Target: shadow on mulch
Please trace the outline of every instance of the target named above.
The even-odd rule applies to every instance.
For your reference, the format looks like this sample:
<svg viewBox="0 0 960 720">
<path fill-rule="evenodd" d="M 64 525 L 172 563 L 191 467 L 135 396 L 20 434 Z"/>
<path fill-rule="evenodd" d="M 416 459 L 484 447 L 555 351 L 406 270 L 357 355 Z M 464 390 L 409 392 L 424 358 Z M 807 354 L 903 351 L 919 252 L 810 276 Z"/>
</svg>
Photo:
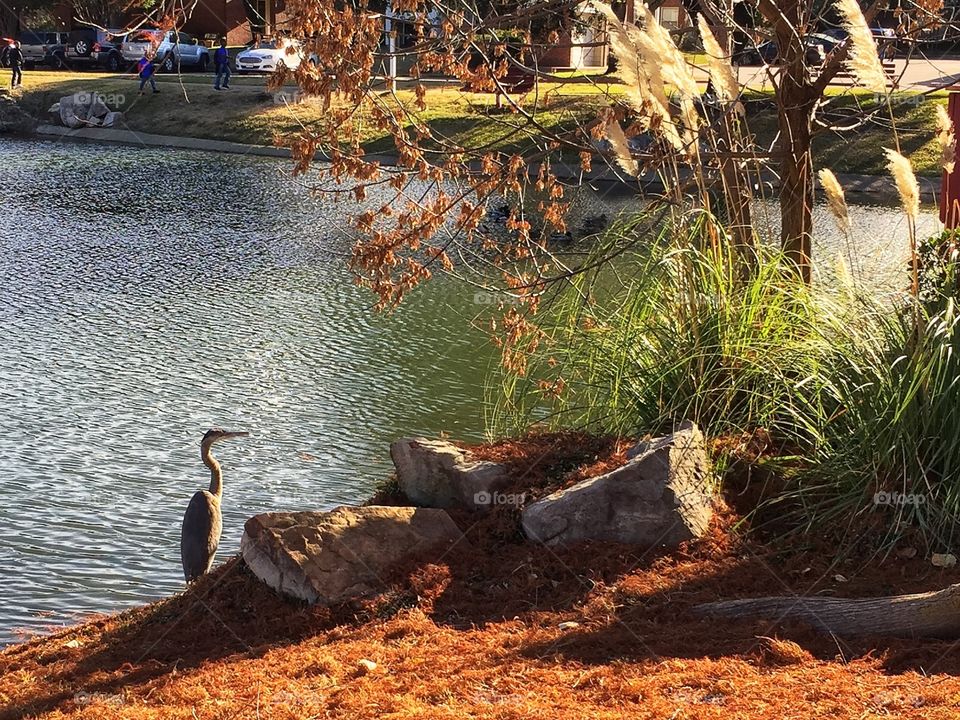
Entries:
<svg viewBox="0 0 960 720">
<path fill-rule="evenodd" d="M 398 569 L 381 596 L 340 608 L 311 607 L 277 595 L 254 577 L 239 558 L 232 559 L 175 597 L 143 608 L 100 619 L 7 650 L 0 654 L 0 697 L 4 675 L 21 672 L 42 676 L 45 690 L 24 704 L 0 710 L 2 720 L 47 712 L 72 699 L 77 692 L 109 694 L 226 657 L 251 658 L 341 626 L 352 627 L 392 617 L 405 608 L 418 607 L 437 625 L 466 630 L 518 618 L 533 629 L 575 620 L 579 625 L 552 640 L 521 643 L 519 652 L 530 659 L 567 659 L 589 664 L 656 659 L 737 657 L 761 664 L 813 661 L 844 661 L 867 656 L 879 657 L 887 673 L 917 672 L 960 673 L 960 658 L 950 642 L 877 638 L 840 639 L 818 635 L 805 626 L 776 620 L 716 620 L 695 616 L 692 606 L 720 599 L 789 594 L 865 597 L 940 589 L 949 584 L 949 574 L 918 559 L 873 559 L 862 568 L 853 557 L 836 558 L 827 539 L 800 538 L 791 545 L 765 543 L 755 536 L 746 541 L 732 529 L 739 518 L 730 510 L 719 512 L 707 537 L 672 551 L 642 551 L 603 542 L 556 550 L 523 542 L 517 508 L 503 507 L 489 513 L 450 512 L 465 534 L 465 541 L 431 564 Z M 568 443 L 569 436 L 537 436 L 525 450 L 526 461 L 510 460 L 517 487 L 536 496 L 618 465 L 628 444 L 608 437 Z M 487 446 L 485 460 L 517 458 L 516 448 Z"/>
</svg>

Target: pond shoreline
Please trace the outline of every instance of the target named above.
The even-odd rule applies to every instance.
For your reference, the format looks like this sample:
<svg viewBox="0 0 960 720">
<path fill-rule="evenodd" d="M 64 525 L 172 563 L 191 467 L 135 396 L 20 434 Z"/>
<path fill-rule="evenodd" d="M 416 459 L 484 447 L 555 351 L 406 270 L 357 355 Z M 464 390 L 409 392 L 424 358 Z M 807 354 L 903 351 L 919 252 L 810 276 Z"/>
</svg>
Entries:
<svg viewBox="0 0 960 720">
<path fill-rule="evenodd" d="M 127 130 L 94 127 L 74 129 L 41 123 L 35 130 L 37 136 L 43 138 L 57 138 L 70 141 L 114 144 L 137 147 L 153 147 L 181 149 L 230 154 L 285 158 L 291 158 L 291 153 L 288 148 L 191 137 L 164 135 Z M 899 197 L 894 182 L 886 176 L 841 174 L 837 176 L 847 195 L 861 201 L 870 201 L 882 204 L 899 204 Z M 637 189 L 630 183 L 626 182 L 607 166 L 585 173 L 579 167 L 558 162 L 551 167 L 559 179 L 567 181 L 576 180 L 586 183 L 602 183 L 609 186 L 621 186 L 623 194 L 633 194 Z M 941 191 L 941 179 L 921 176 L 918 180 L 921 191 L 921 202 L 925 204 L 937 204 Z M 641 180 L 642 191 L 663 192 L 663 184 L 654 173 Z M 365 159 L 386 166 L 395 165 L 397 157 L 390 154 L 368 154 Z M 775 190 L 777 186 L 773 177 L 765 180 Z M 315 160 L 324 162 L 328 159 L 318 152 Z"/>
</svg>

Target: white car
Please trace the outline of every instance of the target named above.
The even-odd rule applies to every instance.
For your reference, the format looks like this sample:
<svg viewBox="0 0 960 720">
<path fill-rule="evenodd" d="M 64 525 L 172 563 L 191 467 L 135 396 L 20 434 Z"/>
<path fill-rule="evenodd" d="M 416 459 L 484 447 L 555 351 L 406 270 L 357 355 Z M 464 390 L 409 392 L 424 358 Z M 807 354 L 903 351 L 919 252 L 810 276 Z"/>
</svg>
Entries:
<svg viewBox="0 0 960 720">
<path fill-rule="evenodd" d="M 309 59 L 305 57 L 301 43 L 295 40 L 280 38 L 267 38 L 240 52 L 235 58 L 235 67 L 239 73 L 272 73 L 282 64 L 291 69 L 296 69 L 306 59 L 316 65 L 316 59 L 312 54 Z"/>
</svg>

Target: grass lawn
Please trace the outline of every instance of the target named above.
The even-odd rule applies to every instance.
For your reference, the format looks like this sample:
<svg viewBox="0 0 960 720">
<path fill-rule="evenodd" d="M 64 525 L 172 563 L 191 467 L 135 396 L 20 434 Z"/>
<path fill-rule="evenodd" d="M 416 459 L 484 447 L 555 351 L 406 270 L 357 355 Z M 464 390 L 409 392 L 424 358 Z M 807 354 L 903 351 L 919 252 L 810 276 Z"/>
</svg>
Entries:
<svg viewBox="0 0 960 720">
<path fill-rule="evenodd" d="M 135 76 L 94 73 L 27 71 L 21 101 L 26 110 L 40 119 L 58 98 L 78 92 L 104 93 L 109 105 L 124 112 L 127 127 L 136 131 L 274 145 L 305 127 L 322 130 L 329 117 L 320 104 L 310 99 L 289 106 L 280 95 L 266 88 L 266 78 L 233 76 L 230 91 L 214 91 L 211 75 L 158 76 L 161 95 L 137 96 L 138 82 Z M 815 141 L 815 166 L 829 166 L 837 173 L 884 174 L 883 147 L 895 147 L 892 129 L 897 128 L 902 152 L 911 158 L 918 175 L 939 175 L 938 150 L 935 140 L 934 103 L 946 103 L 946 94 L 929 97 L 918 105 L 903 94 L 894 97 L 893 117 L 868 94 L 835 88 L 820 116 L 852 127 L 844 132 L 823 131 Z M 493 113 L 494 97 L 488 94 L 466 93 L 457 85 L 431 86 L 427 95 L 428 110 L 419 115 L 436 132 L 467 146 L 482 146 L 508 151 L 520 150 L 540 139 L 540 132 L 520 115 Z M 607 83 L 605 78 L 582 78 L 577 83 L 541 83 L 537 98 L 536 119 L 546 130 L 559 130 L 592 118 L 606 102 L 605 93 L 619 94 L 623 87 Z M 761 146 L 768 146 L 776 138 L 776 120 L 771 103 L 753 103 L 747 124 Z M 369 152 L 392 152 L 394 141 L 362 114 L 358 118 L 365 147 Z M 413 103 L 413 90 L 401 89 L 397 94 L 402 103 Z M 856 125 L 856 116 L 864 111 L 872 115 L 867 123 Z M 295 96 L 295 85 L 284 89 L 288 97 Z M 753 99 L 770 97 L 761 93 L 750 92 Z M 528 96 L 527 107 L 533 108 L 534 95 Z"/>
<path fill-rule="evenodd" d="M 35 117 L 43 118 L 48 108 L 62 97 L 80 92 L 103 94 L 108 105 L 124 112 L 126 125 L 131 129 L 151 133 L 229 140 L 268 145 L 277 144 L 277 138 L 298 132 L 302 125 L 322 128 L 329 115 L 319 103 L 309 99 L 293 104 L 283 101 L 295 97 L 296 86 L 290 85 L 281 93 L 266 89 L 266 78 L 232 76 L 230 90 L 214 91 L 210 75 L 157 76 L 161 94 L 138 96 L 138 81 L 135 77 L 96 73 L 27 72 L 20 104 Z M 506 150 L 519 149 L 540 135 L 519 115 L 493 113 L 494 97 L 488 94 L 466 93 L 455 85 L 429 90 L 427 111 L 420 114 L 421 119 L 440 133 L 468 145 L 485 145 Z M 547 129 L 558 129 L 592 113 L 602 100 L 601 90 L 591 85 L 575 86 L 582 91 L 573 93 L 570 88 L 545 84 L 541 89 L 540 107 L 536 117 Z M 392 139 L 361 116 L 362 137 L 369 152 L 389 152 L 393 147 Z M 398 96 L 403 103 L 413 103 L 413 91 L 400 89 Z"/>
</svg>

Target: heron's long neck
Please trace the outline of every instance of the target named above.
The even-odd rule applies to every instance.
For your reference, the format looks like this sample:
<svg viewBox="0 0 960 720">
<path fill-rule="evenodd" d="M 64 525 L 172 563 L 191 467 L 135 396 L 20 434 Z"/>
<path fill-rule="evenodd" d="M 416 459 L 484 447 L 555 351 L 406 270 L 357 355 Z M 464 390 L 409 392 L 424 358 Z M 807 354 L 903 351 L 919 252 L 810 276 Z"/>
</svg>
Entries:
<svg viewBox="0 0 960 720">
<path fill-rule="evenodd" d="M 206 466 L 210 468 L 211 472 L 211 479 L 209 489 L 210 493 L 219 498 L 222 496 L 222 473 L 220 464 L 212 455 L 209 447 L 203 447 L 201 454 L 202 460 Z"/>
</svg>

